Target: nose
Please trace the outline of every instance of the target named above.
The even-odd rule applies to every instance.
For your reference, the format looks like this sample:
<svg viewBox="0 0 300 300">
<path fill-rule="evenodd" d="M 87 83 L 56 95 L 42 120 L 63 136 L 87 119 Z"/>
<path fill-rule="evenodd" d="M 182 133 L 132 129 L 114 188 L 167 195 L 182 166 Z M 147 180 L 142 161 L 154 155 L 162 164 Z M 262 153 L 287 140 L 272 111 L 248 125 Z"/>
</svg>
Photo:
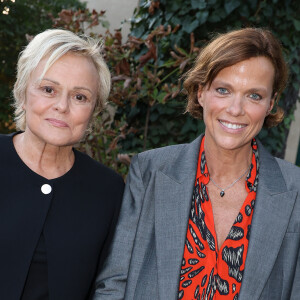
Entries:
<svg viewBox="0 0 300 300">
<path fill-rule="evenodd" d="M 63 93 L 58 97 L 56 98 L 56 102 L 54 104 L 53 108 L 58 111 L 62 113 L 64 113 L 68 111 L 69 107 L 69 99 L 68 95 Z"/>
<path fill-rule="evenodd" d="M 245 115 L 244 114 L 244 109 L 243 105 L 244 105 L 242 96 L 236 95 L 229 100 L 229 102 L 226 111 L 233 116 Z"/>
</svg>

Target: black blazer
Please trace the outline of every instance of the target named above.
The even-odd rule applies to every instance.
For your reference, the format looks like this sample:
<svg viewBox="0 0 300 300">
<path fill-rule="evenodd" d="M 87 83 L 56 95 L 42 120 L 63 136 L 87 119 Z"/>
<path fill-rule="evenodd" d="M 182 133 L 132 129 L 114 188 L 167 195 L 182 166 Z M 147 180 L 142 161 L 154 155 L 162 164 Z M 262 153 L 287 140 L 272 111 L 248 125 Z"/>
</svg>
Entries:
<svg viewBox="0 0 300 300">
<path fill-rule="evenodd" d="M 124 183 L 121 177 L 111 170 L 87 156 L 75 150 L 75 162 L 71 170 L 61 177 L 52 180 L 48 180 L 31 171 L 22 161 L 17 154 L 12 143 L 12 135 L 0 135 L 0 283 L 0 300 L 16 300 L 20 299 L 34 251 L 42 231 L 45 237 L 48 271 L 48 284 L 50 300 L 80 300 L 87 299 L 93 287 L 95 277 L 107 253 L 118 215 L 124 187 Z M 49 184 L 53 190 L 48 194 L 44 194 L 40 188 L 45 184 Z"/>
</svg>

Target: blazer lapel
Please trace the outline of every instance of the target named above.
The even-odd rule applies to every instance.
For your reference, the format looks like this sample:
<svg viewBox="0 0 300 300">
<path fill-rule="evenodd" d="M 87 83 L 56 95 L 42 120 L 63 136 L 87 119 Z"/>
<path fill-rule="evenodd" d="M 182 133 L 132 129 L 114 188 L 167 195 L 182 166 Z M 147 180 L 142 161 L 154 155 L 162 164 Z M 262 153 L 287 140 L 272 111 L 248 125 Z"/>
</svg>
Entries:
<svg viewBox="0 0 300 300">
<path fill-rule="evenodd" d="M 171 162 L 166 170 L 158 171 L 156 176 L 155 201 L 155 227 L 158 279 L 159 295 L 160 299 L 177 299 L 178 295 L 178 286 L 181 264 L 184 248 L 189 214 L 191 203 L 193 188 L 195 181 L 197 162 L 202 135 L 192 143 L 185 146 L 174 161 Z"/>
<path fill-rule="evenodd" d="M 297 191 L 287 191 L 286 185 L 276 160 L 266 152 L 260 143 L 259 148 L 260 160 L 259 181 L 253 218 L 251 228 L 250 239 L 245 267 L 245 270 L 239 297 L 239 300 L 259 299 L 263 289 L 271 272 L 282 243 L 289 221 L 296 197 Z"/>
</svg>

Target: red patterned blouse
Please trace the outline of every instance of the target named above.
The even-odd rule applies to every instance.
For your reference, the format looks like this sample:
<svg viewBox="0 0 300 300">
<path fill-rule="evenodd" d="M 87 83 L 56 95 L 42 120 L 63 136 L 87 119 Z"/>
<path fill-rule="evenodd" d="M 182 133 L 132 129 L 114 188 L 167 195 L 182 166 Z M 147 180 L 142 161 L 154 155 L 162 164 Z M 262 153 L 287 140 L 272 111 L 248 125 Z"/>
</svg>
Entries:
<svg viewBox="0 0 300 300">
<path fill-rule="evenodd" d="M 210 180 L 205 158 L 204 145 L 204 139 L 203 137 L 200 149 L 197 170 L 196 180 L 192 200 L 185 245 L 180 276 L 179 290 L 178 299 L 184 299 L 189 300 L 194 299 L 198 300 L 211 299 L 217 300 L 222 299 L 230 299 L 237 300 L 243 278 L 243 274 L 248 247 L 249 237 L 258 180 L 258 154 L 256 141 L 253 138 L 252 145 L 253 152 L 251 165 L 246 180 L 246 189 L 248 194 L 238 215 L 229 233 L 219 251 L 216 246 L 216 233 L 214 227 L 214 222 L 211 201 L 210 201 L 206 185 Z"/>
</svg>

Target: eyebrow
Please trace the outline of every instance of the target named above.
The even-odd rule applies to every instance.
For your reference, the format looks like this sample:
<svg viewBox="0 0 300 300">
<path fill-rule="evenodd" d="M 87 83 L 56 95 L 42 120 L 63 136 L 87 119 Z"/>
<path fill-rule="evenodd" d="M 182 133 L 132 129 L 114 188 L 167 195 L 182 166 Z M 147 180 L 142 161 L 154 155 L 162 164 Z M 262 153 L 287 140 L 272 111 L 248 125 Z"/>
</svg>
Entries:
<svg viewBox="0 0 300 300">
<path fill-rule="evenodd" d="M 74 89 L 77 90 L 84 90 L 88 91 L 92 94 L 93 94 L 91 90 L 89 88 L 81 86 L 75 86 Z M 39 81 L 43 81 L 43 80 L 51 82 L 57 85 L 61 85 L 60 83 L 54 80 L 47 78 L 43 78 Z"/>
<path fill-rule="evenodd" d="M 51 82 L 57 85 L 60 85 L 60 83 L 51 79 L 47 78 L 41 78 L 36 81 L 39 82 L 40 82 L 44 80 L 47 81 Z"/>
<path fill-rule="evenodd" d="M 91 90 L 88 88 L 80 86 L 75 86 L 74 89 L 77 90 L 85 90 L 91 93 L 92 94 L 93 94 Z"/>
<path fill-rule="evenodd" d="M 225 82 L 221 80 L 215 80 L 217 81 L 213 81 L 212 84 L 215 83 L 213 84 L 220 85 L 226 87 L 233 88 L 233 86 L 229 83 Z M 253 92 L 251 93 L 260 92 L 267 92 L 267 90 L 263 87 L 254 87 L 250 89 L 249 88 L 248 92 Z"/>
<path fill-rule="evenodd" d="M 268 91 L 264 88 L 253 88 L 248 91 L 254 93 L 259 92 L 266 92 Z"/>
</svg>

